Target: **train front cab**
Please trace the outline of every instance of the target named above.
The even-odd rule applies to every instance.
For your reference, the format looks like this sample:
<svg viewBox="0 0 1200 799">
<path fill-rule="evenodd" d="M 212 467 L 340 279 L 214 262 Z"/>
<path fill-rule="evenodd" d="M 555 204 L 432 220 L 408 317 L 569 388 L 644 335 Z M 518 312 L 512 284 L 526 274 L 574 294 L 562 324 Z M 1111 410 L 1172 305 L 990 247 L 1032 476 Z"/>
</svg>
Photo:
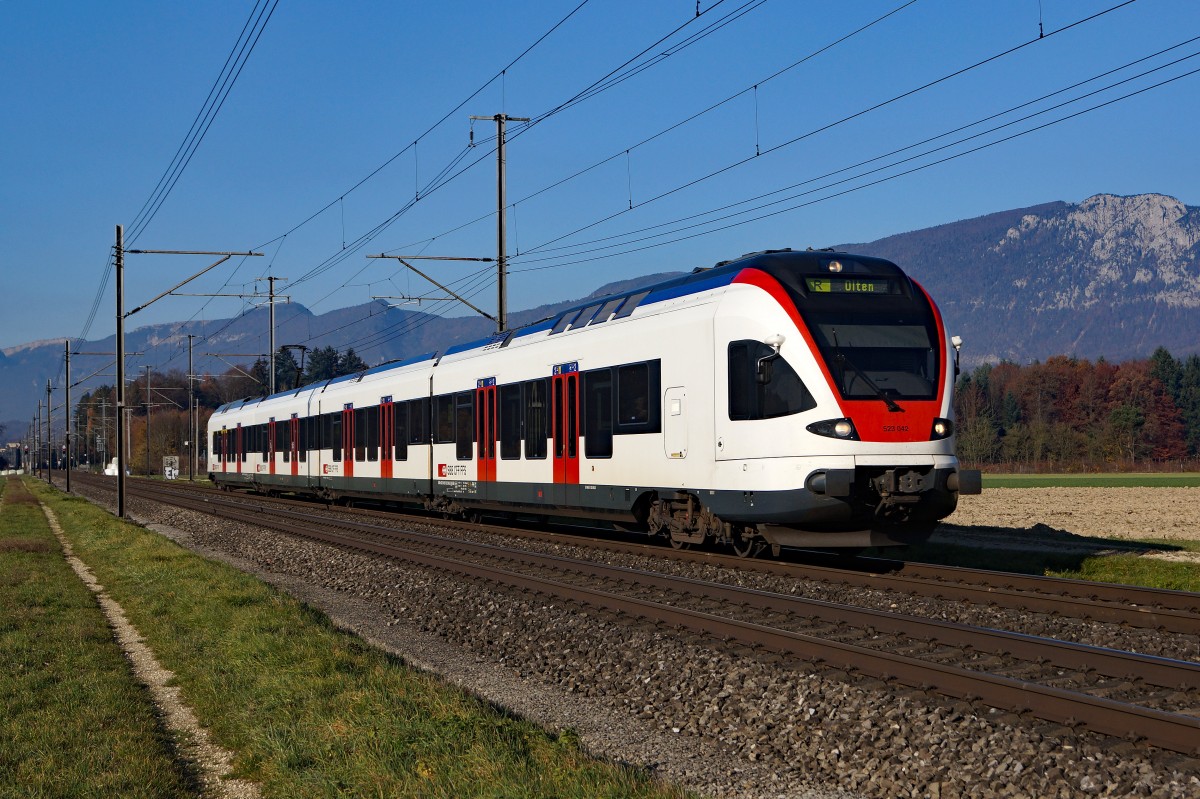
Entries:
<svg viewBox="0 0 1200 799">
<path fill-rule="evenodd" d="M 920 287 L 889 262 L 830 253 L 821 257 L 766 259 L 738 274 L 715 319 L 715 454 L 722 485 L 740 484 L 745 490 L 720 492 L 708 502 L 718 516 L 746 521 L 771 545 L 797 547 L 852 547 L 902 545 L 925 539 L 939 520 L 953 512 L 960 493 L 978 493 L 978 473 L 959 470 L 954 454 L 952 410 L 953 366 L 948 360 L 946 335 L 936 308 Z"/>
</svg>

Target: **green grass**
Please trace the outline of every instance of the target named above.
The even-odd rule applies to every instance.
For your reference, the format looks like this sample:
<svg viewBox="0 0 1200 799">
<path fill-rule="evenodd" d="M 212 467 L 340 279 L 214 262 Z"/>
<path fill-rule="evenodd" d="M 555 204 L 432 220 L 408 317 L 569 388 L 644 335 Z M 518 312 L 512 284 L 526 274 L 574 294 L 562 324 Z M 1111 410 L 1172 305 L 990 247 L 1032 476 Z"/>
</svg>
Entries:
<svg viewBox="0 0 1200 799">
<path fill-rule="evenodd" d="M 996 488 L 1092 487 L 1200 487 L 1200 473 L 1182 473 L 1081 474 L 983 474 L 983 489 Z"/>
<path fill-rule="evenodd" d="M 1195 563 L 1172 562 L 1130 555 L 1114 555 L 1105 557 L 1090 557 L 1068 570 L 1047 572 L 1052 576 L 1091 580 L 1100 582 L 1113 583 L 1195 592 L 1200 592 L 1200 566 Z"/>
<path fill-rule="evenodd" d="M 218 743 L 235 752 L 235 775 L 261 783 L 267 797 L 363 796 L 480 797 L 658 797 L 683 795 L 635 770 L 596 761 L 583 753 L 573 735 L 553 736 L 437 680 L 335 628 L 324 615 L 235 570 L 202 559 L 156 534 L 122 523 L 85 502 L 39 486 L 38 491 L 54 507 L 77 552 L 116 599 L 166 667 L 175 672 L 177 684 Z"/>
<path fill-rule="evenodd" d="M 1043 552 L 1035 548 L 1025 549 L 958 546 L 948 542 L 922 543 L 900 549 L 882 549 L 875 553 L 885 558 L 894 557 L 918 563 L 926 563 L 1013 572 L 1023 575 L 1041 575 L 1145 587 L 1200 592 L 1200 564 L 1144 557 L 1147 552 L 1200 552 L 1200 541 L 1146 539 L 1141 541 L 1070 535 L 1078 547 L 1069 552 Z"/>
<path fill-rule="evenodd" d="M 1059 577 L 1192 592 L 1200 592 L 1200 565 L 1193 562 L 1176 562 L 1147 557 L 1139 554 L 1156 550 L 1170 552 L 1200 552 L 1200 541 L 1166 540 L 1150 540 L 1140 541 L 1079 537 L 1077 542 L 1092 546 L 1092 553 L 1077 551 L 1071 552 L 959 546 L 945 543 L 912 545 L 899 552 L 883 550 L 881 556 L 897 556 L 909 561 Z"/>
<path fill-rule="evenodd" d="M 182 797 L 195 795 L 192 781 L 177 767 L 170 742 L 158 724 L 149 695 L 132 674 L 93 596 L 67 564 L 39 506 L 18 486 L 9 485 L 0 521 L 0 797 Z"/>
</svg>

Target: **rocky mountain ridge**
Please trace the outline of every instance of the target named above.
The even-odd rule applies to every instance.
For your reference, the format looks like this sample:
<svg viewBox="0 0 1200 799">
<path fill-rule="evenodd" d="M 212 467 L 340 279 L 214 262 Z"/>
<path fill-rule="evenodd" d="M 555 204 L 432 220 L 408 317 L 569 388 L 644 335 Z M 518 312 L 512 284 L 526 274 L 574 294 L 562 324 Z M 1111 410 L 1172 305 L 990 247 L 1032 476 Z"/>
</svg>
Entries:
<svg viewBox="0 0 1200 799">
<path fill-rule="evenodd" d="M 925 286 L 938 303 L 949 326 L 970 341 L 968 362 L 1011 360 L 1023 363 L 1057 354 L 1117 361 L 1147 356 L 1158 346 L 1165 346 L 1177 356 L 1200 352 L 1200 210 L 1165 195 L 1149 194 L 1123 197 L 1101 193 L 1076 204 L 1054 203 L 993 214 L 845 248 L 896 260 Z"/>
</svg>

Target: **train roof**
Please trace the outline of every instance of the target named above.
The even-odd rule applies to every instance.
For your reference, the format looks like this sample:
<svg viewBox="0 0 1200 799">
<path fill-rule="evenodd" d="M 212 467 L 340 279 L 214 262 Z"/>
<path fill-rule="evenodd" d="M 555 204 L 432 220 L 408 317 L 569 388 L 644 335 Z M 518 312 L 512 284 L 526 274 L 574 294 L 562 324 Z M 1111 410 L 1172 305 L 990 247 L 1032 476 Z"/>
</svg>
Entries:
<svg viewBox="0 0 1200 799">
<path fill-rule="evenodd" d="M 848 274 L 887 276 L 905 276 L 896 264 L 884 259 L 829 249 L 799 251 L 780 249 L 745 254 L 737 258 L 719 262 L 712 267 L 700 267 L 687 274 L 658 283 L 618 293 L 595 297 L 574 304 L 553 316 L 520 328 L 451 346 L 441 353 L 433 352 L 378 365 L 367 370 L 300 387 L 268 396 L 238 400 L 218 407 L 217 413 L 279 398 L 295 396 L 304 391 L 310 391 L 345 382 L 359 381 L 369 375 L 391 371 L 476 349 L 500 349 L 508 346 L 513 340 L 549 331 L 554 332 L 563 321 L 588 309 L 599 310 L 611 304 L 614 319 L 628 316 L 637 308 L 729 285 L 743 270 L 754 268 L 790 283 L 798 274 L 828 274 L 828 263 L 835 260 L 844 263 Z"/>
</svg>

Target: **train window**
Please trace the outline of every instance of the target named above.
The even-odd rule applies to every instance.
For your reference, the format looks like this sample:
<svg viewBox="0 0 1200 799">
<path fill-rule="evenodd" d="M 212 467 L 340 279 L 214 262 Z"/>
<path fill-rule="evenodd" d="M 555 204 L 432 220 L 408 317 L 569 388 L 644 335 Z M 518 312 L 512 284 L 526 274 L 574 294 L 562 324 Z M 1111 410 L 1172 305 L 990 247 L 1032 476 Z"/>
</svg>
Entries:
<svg viewBox="0 0 1200 799">
<path fill-rule="evenodd" d="M 336 412 L 328 415 L 330 418 L 330 425 L 331 439 L 333 454 L 332 459 L 337 462 L 343 461 L 342 414 Z"/>
<path fill-rule="evenodd" d="M 287 437 L 288 423 L 284 420 L 279 420 L 272 423 L 274 435 L 273 450 L 275 455 L 284 454 L 286 462 L 288 453 Z"/>
<path fill-rule="evenodd" d="M 302 417 L 297 420 L 297 444 L 296 448 L 298 461 L 302 462 L 306 462 L 309 443 L 309 435 L 310 417 Z"/>
<path fill-rule="evenodd" d="M 591 322 L 596 316 L 601 307 L 601 304 L 596 304 L 583 309 L 577 318 L 571 325 L 571 329 L 582 328 Z"/>
<path fill-rule="evenodd" d="M 410 402 L 398 402 L 393 405 L 393 414 L 394 460 L 401 461 L 407 460 L 407 455 L 409 428 L 408 422 Z"/>
<path fill-rule="evenodd" d="M 380 406 L 373 406 L 363 409 L 366 429 L 364 437 L 365 441 L 366 457 L 367 461 L 379 461 L 380 439 Z"/>
<path fill-rule="evenodd" d="M 650 293 L 650 291 L 642 291 L 628 297 L 614 317 L 614 319 L 621 319 L 630 316 L 638 306 Z"/>
<path fill-rule="evenodd" d="M 245 444 L 245 436 L 246 430 L 240 424 L 237 429 L 236 447 L 240 455 L 240 459 L 243 463 L 247 461 L 247 457 L 248 453 Z"/>
<path fill-rule="evenodd" d="M 545 378 L 526 382 L 524 386 L 525 426 L 525 459 L 545 459 L 547 455 L 549 404 L 547 382 Z"/>
<path fill-rule="evenodd" d="M 505 459 L 519 459 L 521 455 L 522 425 L 522 414 L 523 408 L 521 384 L 503 385 L 499 389 L 499 418 L 500 458 Z"/>
<path fill-rule="evenodd" d="M 322 414 L 320 417 L 320 427 L 318 444 L 317 449 L 332 449 L 334 445 L 334 438 L 333 427 L 335 414 Z"/>
<path fill-rule="evenodd" d="M 371 408 L 354 408 L 354 461 L 367 461 L 367 451 L 370 447 L 371 433 Z M 380 437 L 377 431 L 376 440 Z M 376 459 L 379 457 L 377 452 Z"/>
<path fill-rule="evenodd" d="M 613 314 L 626 298 L 621 298 L 613 299 L 604 304 L 589 324 L 600 324 L 609 320 Z"/>
<path fill-rule="evenodd" d="M 616 434 L 657 433 L 661 431 L 661 410 L 659 402 L 661 361 L 656 360 L 646 362 L 617 366 Z"/>
<path fill-rule="evenodd" d="M 773 357 L 776 351 L 762 342 L 752 340 L 730 342 L 728 349 L 728 414 L 730 420 L 759 420 L 791 415 L 816 408 L 816 401 L 788 362 L 781 357 Z"/>
<path fill-rule="evenodd" d="M 619 416 L 622 424 L 637 424 L 644 423 L 649 419 L 648 364 L 642 363 L 619 367 Z"/>
<path fill-rule="evenodd" d="M 583 373 L 585 455 L 590 458 L 607 458 L 613 455 L 612 369 L 603 369 Z"/>
<path fill-rule="evenodd" d="M 436 443 L 455 443 L 455 399 L 453 393 L 435 397 L 436 417 Z"/>
<path fill-rule="evenodd" d="M 409 444 L 416 445 L 424 445 L 430 443 L 430 430 L 429 426 L 430 416 L 430 398 L 421 398 L 409 401 Z"/>
<path fill-rule="evenodd" d="M 214 458 L 219 460 L 221 455 L 223 454 L 223 450 L 221 446 L 221 436 L 219 431 L 215 431 L 212 435 L 212 446 L 211 450 Z"/>
<path fill-rule="evenodd" d="M 460 460 L 471 460 L 473 456 L 474 422 L 474 392 L 459 392 L 455 398 L 455 419 L 457 427 L 456 450 L 456 457 Z"/>
<path fill-rule="evenodd" d="M 566 329 L 579 315 L 579 311 L 575 310 L 571 310 L 566 312 L 560 317 L 551 330 L 551 334 L 559 333 Z"/>
</svg>

